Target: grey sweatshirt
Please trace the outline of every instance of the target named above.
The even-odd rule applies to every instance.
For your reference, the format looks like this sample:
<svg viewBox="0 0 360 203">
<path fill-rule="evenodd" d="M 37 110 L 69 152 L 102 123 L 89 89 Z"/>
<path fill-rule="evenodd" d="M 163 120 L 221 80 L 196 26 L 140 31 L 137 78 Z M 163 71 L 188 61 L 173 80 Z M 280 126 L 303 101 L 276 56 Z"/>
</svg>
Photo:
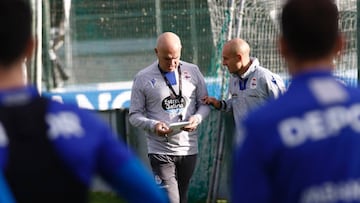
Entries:
<svg viewBox="0 0 360 203">
<path fill-rule="evenodd" d="M 207 88 L 203 77 L 197 65 L 180 61 L 180 66 L 182 81 L 182 95 L 184 99 L 184 103 L 178 104 L 169 102 L 169 98 L 172 92 L 166 83 L 158 67 L 158 61 L 155 61 L 154 63 L 137 73 L 134 79 L 131 95 L 131 100 L 129 116 L 130 123 L 134 126 L 142 129 L 146 132 L 147 138 L 148 153 L 174 155 L 190 155 L 198 153 L 198 138 L 196 130 L 192 132 L 180 131 L 176 131 L 169 135 L 167 139 L 154 133 L 154 128 L 156 123 L 160 121 L 170 124 L 179 121 L 180 115 L 186 122 L 192 114 L 196 116 L 200 122 L 209 114 L 210 108 L 200 100 L 204 97 L 208 95 Z M 179 75 L 177 70 L 175 70 L 176 84 L 172 86 L 177 95 L 179 93 Z"/>
<path fill-rule="evenodd" d="M 239 125 L 242 120 L 247 113 L 257 107 L 263 104 L 270 99 L 274 99 L 278 97 L 285 92 L 286 88 L 285 87 L 284 82 L 280 76 L 259 65 L 259 61 L 255 58 L 251 58 L 252 63 L 248 70 L 240 77 L 236 75 L 237 76 L 231 76 L 229 83 L 229 99 L 224 102 L 221 109 L 225 111 L 229 111 L 232 109 L 236 125 Z"/>
</svg>

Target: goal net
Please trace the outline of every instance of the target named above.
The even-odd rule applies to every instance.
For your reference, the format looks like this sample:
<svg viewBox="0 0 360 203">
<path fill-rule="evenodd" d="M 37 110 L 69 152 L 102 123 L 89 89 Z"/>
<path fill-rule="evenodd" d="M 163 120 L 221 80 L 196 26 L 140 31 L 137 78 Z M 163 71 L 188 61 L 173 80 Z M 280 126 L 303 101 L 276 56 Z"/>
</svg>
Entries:
<svg viewBox="0 0 360 203">
<path fill-rule="evenodd" d="M 263 66 L 275 72 L 288 79 L 288 75 L 285 69 L 285 64 L 279 54 L 277 44 L 277 39 L 279 32 L 279 27 L 278 16 L 284 0 L 240 0 L 234 1 L 208 0 L 214 44 L 216 46 L 223 43 L 224 36 L 233 37 L 240 37 L 246 40 L 249 44 L 251 48 L 251 55 L 257 57 Z M 342 56 L 336 60 L 337 67 L 334 73 L 350 85 L 357 85 L 357 26 L 356 22 L 357 18 L 356 0 L 336 0 L 340 13 L 340 22 L 341 31 L 345 34 L 346 40 L 346 48 Z M 229 32 L 224 35 L 224 31 Z"/>
</svg>

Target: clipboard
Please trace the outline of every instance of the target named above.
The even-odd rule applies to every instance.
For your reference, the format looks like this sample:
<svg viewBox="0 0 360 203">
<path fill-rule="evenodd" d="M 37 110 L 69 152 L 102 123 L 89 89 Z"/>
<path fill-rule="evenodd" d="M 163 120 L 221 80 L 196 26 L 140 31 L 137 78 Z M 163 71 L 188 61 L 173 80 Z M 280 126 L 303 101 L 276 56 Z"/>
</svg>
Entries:
<svg viewBox="0 0 360 203">
<path fill-rule="evenodd" d="M 177 122 L 169 124 L 170 129 L 172 129 L 174 131 L 180 131 L 181 129 L 182 128 L 190 124 L 190 122 L 188 121 L 185 121 L 181 122 Z"/>
</svg>

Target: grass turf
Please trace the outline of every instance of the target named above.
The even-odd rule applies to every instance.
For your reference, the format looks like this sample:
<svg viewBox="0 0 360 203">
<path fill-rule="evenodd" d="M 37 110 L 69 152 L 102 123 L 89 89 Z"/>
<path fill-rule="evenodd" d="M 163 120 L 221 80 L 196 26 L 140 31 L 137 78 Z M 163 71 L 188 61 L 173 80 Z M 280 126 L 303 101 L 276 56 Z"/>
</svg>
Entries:
<svg viewBox="0 0 360 203">
<path fill-rule="evenodd" d="M 117 197 L 116 194 L 109 192 L 92 191 L 91 193 L 90 191 L 89 202 L 92 203 L 126 203 L 125 201 Z"/>
</svg>

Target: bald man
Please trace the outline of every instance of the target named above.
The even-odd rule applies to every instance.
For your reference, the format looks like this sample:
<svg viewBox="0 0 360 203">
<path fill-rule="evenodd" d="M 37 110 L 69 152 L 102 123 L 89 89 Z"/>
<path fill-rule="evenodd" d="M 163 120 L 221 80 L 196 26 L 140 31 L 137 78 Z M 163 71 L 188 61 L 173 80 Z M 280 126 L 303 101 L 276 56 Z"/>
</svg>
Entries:
<svg viewBox="0 0 360 203">
<path fill-rule="evenodd" d="M 148 155 L 155 178 L 158 183 L 167 190 L 171 203 L 186 203 L 189 183 L 195 167 L 198 152 L 197 127 L 209 113 L 210 109 L 207 105 L 202 103 L 200 100 L 208 95 L 204 79 L 197 65 L 185 62 L 180 60 L 182 46 L 180 38 L 175 34 L 171 32 L 165 32 L 158 37 L 157 44 L 155 51 L 158 60 L 139 72 L 135 77 L 132 89 L 129 117 L 130 123 L 134 126 L 142 129 L 146 132 L 147 138 Z M 188 122 L 188 124 L 180 129 L 171 128 L 170 124 L 179 122 Z"/>
<path fill-rule="evenodd" d="M 270 99 L 276 98 L 281 94 L 285 92 L 285 86 L 283 80 L 277 74 L 273 73 L 267 69 L 260 66 L 258 59 L 250 57 L 250 48 L 247 42 L 240 38 L 236 38 L 229 41 L 224 45 L 222 54 L 223 56 L 223 63 L 228 69 L 231 75 L 229 86 L 229 100 L 218 100 L 213 97 L 204 97 L 203 100 L 205 104 L 213 105 L 216 109 L 226 111 L 233 110 L 234 119 L 237 126 L 246 114 L 251 110 L 263 104 Z"/>
</svg>

